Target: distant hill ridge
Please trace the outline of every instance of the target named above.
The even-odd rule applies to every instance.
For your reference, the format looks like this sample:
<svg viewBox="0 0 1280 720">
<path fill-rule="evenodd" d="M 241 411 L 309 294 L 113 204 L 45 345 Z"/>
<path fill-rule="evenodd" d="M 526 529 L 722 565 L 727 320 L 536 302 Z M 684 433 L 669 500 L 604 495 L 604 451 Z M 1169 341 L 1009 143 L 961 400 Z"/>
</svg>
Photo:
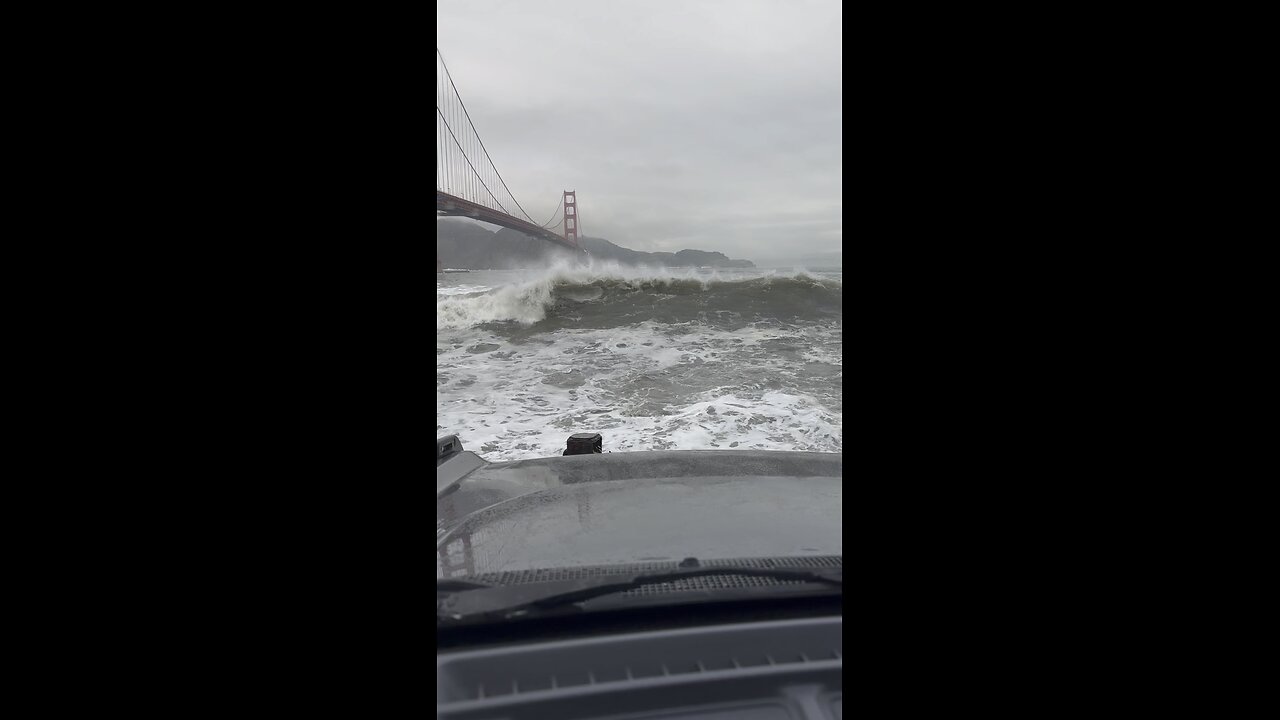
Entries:
<svg viewBox="0 0 1280 720">
<path fill-rule="evenodd" d="M 466 269 L 499 269 L 529 267 L 571 257 L 571 253 L 548 242 L 505 228 L 494 232 L 476 224 L 437 218 L 437 260 L 444 267 Z M 594 259 L 615 261 L 621 264 L 641 265 L 754 268 L 755 264 L 748 260 L 730 259 L 722 253 L 688 249 L 675 252 L 641 252 L 622 247 L 601 238 L 583 237 L 581 243 Z"/>
</svg>

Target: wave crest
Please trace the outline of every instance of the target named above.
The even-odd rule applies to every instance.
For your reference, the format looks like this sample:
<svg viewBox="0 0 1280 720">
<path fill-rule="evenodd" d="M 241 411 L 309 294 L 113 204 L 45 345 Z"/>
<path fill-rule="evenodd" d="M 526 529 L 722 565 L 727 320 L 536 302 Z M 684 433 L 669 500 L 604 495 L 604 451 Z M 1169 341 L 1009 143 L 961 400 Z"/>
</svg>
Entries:
<svg viewBox="0 0 1280 720">
<path fill-rule="evenodd" d="M 745 275 L 741 272 L 708 272 L 614 266 L 577 267 L 557 266 L 532 279 L 480 294 L 437 297 L 437 329 L 458 329 L 490 323 L 512 323 L 527 327 L 550 320 L 555 327 L 574 325 L 601 327 L 647 321 L 666 322 L 688 322 L 713 313 L 730 313 L 744 318 L 809 319 L 840 314 L 842 281 L 801 271 Z"/>
</svg>

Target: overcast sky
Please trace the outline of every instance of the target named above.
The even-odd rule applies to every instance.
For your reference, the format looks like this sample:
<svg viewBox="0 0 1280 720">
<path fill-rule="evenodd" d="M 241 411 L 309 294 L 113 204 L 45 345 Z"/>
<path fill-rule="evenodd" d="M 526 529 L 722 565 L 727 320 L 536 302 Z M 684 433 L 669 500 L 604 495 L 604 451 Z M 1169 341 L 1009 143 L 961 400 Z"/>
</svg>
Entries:
<svg viewBox="0 0 1280 720">
<path fill-rule="evenodd" d="M 504 180 L 526 211 L 540 222 L 554 211 L 563 189 L 576 190 L 583 233 L 644 251 L 713 250 L 766 265 L 788 260 L 840 259 L 842 224 L 842 12 L 839 0 L 438 0 L 438 45 L 477 129 Z"/>
</svg>

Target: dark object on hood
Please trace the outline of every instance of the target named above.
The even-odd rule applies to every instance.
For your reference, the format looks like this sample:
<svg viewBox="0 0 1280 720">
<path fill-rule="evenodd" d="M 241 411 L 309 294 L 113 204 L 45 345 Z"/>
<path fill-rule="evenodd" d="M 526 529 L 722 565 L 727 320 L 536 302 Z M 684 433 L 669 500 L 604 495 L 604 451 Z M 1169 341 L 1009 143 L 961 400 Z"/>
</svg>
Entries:
<svg viewBox="0 0 1280 720">
<path fill-rule="evenodd" d="M 437 438 L 437 469 L 448 460 L 462 451 L 462 444 L 456 435 L 448 435 L 442 438 Z"/>
<path fill-rule="evenodd" d="M 602 436 L 598 433 L 578 433 L 570 436 L 567 442 L 567 446 L 562 455 L 597 454 L 602 453 Z"/>
</svg>

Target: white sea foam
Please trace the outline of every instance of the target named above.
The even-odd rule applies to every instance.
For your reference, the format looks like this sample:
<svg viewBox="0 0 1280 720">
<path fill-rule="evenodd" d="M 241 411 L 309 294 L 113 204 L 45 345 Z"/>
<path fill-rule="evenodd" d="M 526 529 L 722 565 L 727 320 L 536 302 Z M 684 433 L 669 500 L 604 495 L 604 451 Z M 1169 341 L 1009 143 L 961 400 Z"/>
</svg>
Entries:
<svg viewBox="0 0 1280 720">
<path fill-rule="evenodd" d="M 437 282 L 436 293 L 437 297 L 444 296 L 469 295 L 479 294 L 487 292 L 493 288 L 482 285 L 474 285 L 442 286 Z"/>
<path fill-rule="evenodd" d="M 553 284 L 549 282 L 532 282 L 515 285 L 504 286 L 492 292 L 476 295 L 438 297 L 436 307 L 436 330 L 464 328 L 493 321 L 513 321 L 527 325 L 546 318 L 546 309 L 553 303 L 552 292 Z"/>
<path fill-rule="evenodd" d="M 567 436 L 574 432 L 602 432 L 607 451 L 672 449 L 753 449 L 835 451 L 841 450 L 841 414 L 837 402 L 784 387 L 769 388 L 771 380 L 790 377 L 799 370 L 773 358 L 762 348 L 748 357 L 745 348 L 796 335 L 750 327 L 732 331 L 705 329 L 683 335 L 666 326 L 648 322 L 626 327 L 594 330 L 559 330 L 533 341 L 512 344 L 498 335 L 470 330 L 438 333 L 438 433 L 459 433 L 465 445 L 493 462 L 560 454 Z M 700 388 L 692 384 L 701 374 L 713 385 Z"/>
</svg>

